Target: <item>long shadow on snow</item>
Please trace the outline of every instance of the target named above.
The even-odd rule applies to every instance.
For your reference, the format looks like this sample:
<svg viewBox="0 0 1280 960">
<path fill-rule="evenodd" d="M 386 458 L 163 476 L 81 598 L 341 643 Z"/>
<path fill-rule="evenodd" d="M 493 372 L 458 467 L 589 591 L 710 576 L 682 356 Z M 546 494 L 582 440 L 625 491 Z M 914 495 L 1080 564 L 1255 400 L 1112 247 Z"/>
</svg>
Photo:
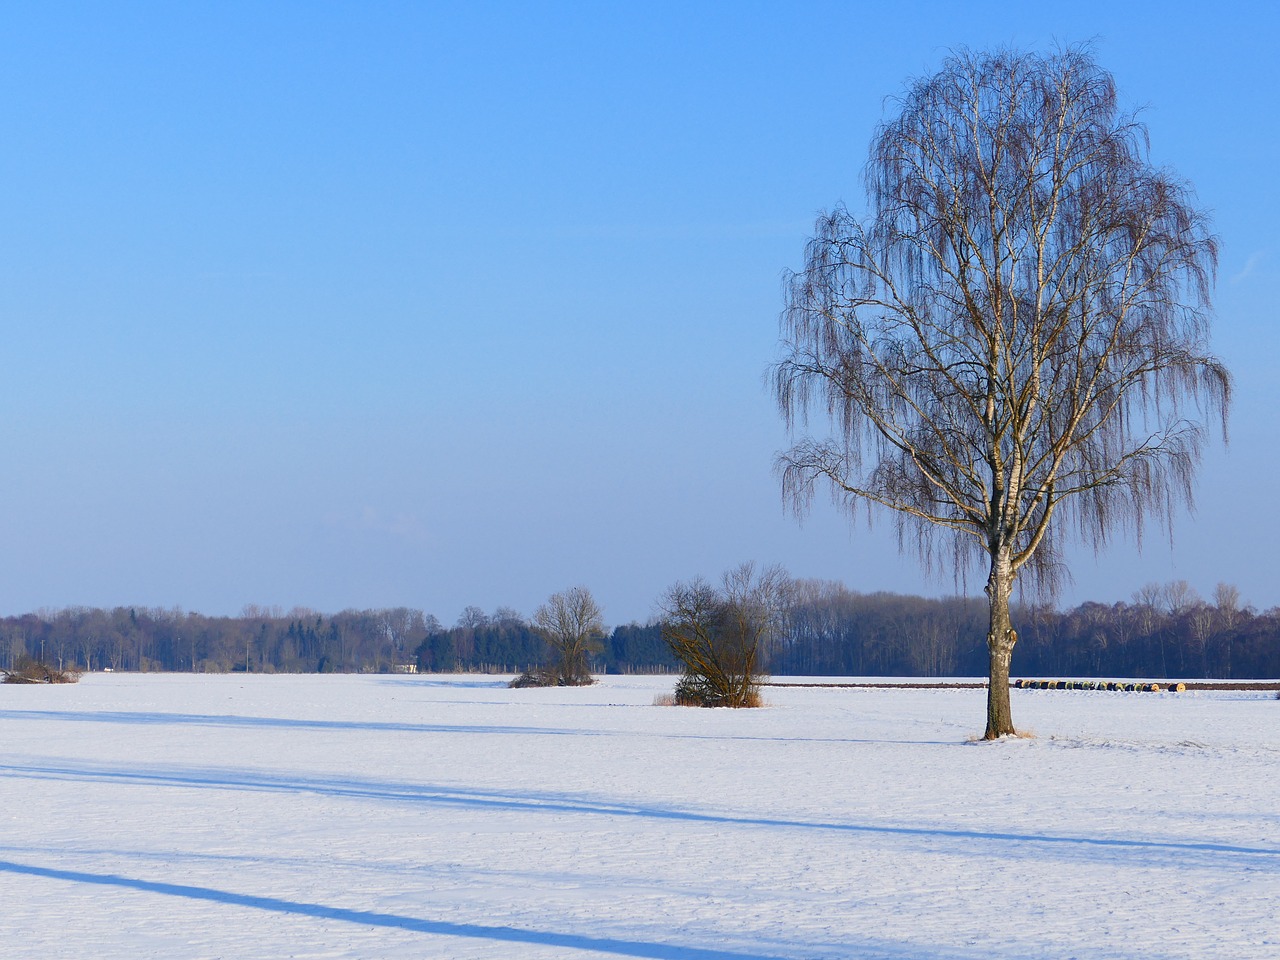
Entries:
<svg viewBox="0 0 1280 960">
<path fill-rule="evenodd" d="M 600 952 L 654 960 L 793 960 L 801 949 L 804 957 L 837 957 L 841 960 L 919 960 L 922 956 L 937 960 L 990 960 L 994 954 L 988 948 L 962 948 L 867 938 L 835 945 L 800 945 L 771 941 L 773 949 L 786 949 L 786 954 L 758 953 L 534 930 L 517 927 L 451 923 L 377 912 L 335 907 L 232 892 L 212 888 L 137 879 L 113 874 L 102 874 L 34 866 L 0 859 L 0 873 L 127 889 L 156 894 L 322 919 L 429 934 Z"/>
<path fill-rule="evenodd" d="M 434 734 L 479 734 L 589 737 L 647 737 L 682 740 L 735 740 L 789 742 L 855 743 L 886 743 L 955 746 L 953 741 L 900 739 L 734 736 L 723 734 L 693 734 L 503 725 L 460 725 L 404 722 L 315 720 L 310 719 L 147 712 L 0 710 L 0 720 L 65 721 L 138 725 L 187 725 L 219 727 L 309 729 L 333 732 L 353 731 L 400 732 Z"/>
<path fill-rule="evenodd" d="M 528 888 L 536 884 L 548 884 L 560 887 L 567 883 L 603 886 L 615 891 L 619 897 L 627 896 L 631 890 L 639 890 L 646 894 L 664 881 L 641 877 L 622 877 L 615 873 L 586 873 L 575 863 L 572 875 L 552 867 L 534 869 L 538 861 L 532 861 L 527 869 L 487 867 L 469 863 L 462 875 L 458 866 L 449 862 L 423 858 L 386 860 L 373 853 L 363 857 L 335 855 L 329 850 L 306 856 L 272 855 L 261 847 L 239 854 L 208 853 L 196 850 L 166 848 L 145 850 L 135 848 L 90 846 L 60 842 L 54 845 L 0 844 L 0 859 L 12 858 L 84 857 L 131 864 L 119 869 L 144 869 L 157 862 L 168 868 L 212 865 L 238 868 L 281 867 L 294 872 L 340 869 L 354 876 L 375 876 L 383 881 L 402 876 L 421 883 L 425 878 L 437 878 L 452 885 L 462 876 L 475 883 L 499 882 Z M 724 894 L 712 881 L 684 886 L 680 891 L 688 896 L 709 897 Z"/>
<path fill-rule="evenodd" d="M 473 734 L 478 733 L 548 735 L 608 735 L 601 731 L 577 731 L 568 729 L 525 726 L 479 725 L 459 725 L 379 721 L 346 721 L 231 715 L 211 715 L 155 712 L 97 711 L 46 711 L 0 710 L 0 720 L 34 720 L 124 724 L 129 725 L 187 725 L 216 727 L 310 729 L 334 732 L 353 731 Z"/>
<path fill-rule="evenodd" d="M 1280 868 L 1280 848 L 1251 847 L 1213 842 L 1164 841 L 1098 837 L 1041 835 L 931 827 L 894 826 L 741 816 L 601 801 L 552 792 L 515 793 L 450 786 L 397 782 L 282 777 L 249 771 L 219 770 L 148 771 L 47 765 L 0 764 L 0 776 L 121 784 L 312 794 L 337 798 L 416 803 L 476 809 L 650 819 L 735 826 L 832 831 L 844 833 L 1040 845 L 1052 847 L 1179 855 L 1179 861 L 1155 860 L 1156 865 L 1168 863 L 1183 867 L 1192 865 L 1185 860 L 1188 854 L 1208 854 L 1249 857 L 1252 862 Z"/>
<path fill-rule="evenodd" d="M 47 868 L 0 860 L 0 871 L 21 875 L 96 885 L 119 887 L 144 892 L 370 926 L 393 928 L 420 933 L 603 952 L 627 957 L 650 958 L 654 960 L 785 960 L 777 956 L 544 931 L 507 926 L 491 926 L 426 920 L 392 914 L 335 907 L 232 892 L 205 887 L 150 881 L 116 875 Z"/>
</svg>

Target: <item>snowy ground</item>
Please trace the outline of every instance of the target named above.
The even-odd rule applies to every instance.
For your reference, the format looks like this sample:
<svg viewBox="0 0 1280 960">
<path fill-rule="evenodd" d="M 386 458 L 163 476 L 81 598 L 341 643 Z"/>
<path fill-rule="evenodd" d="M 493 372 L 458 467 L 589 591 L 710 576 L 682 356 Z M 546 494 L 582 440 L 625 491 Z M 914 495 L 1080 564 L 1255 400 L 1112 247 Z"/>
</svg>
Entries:
<svg viewBox="0 0 1280 960">
<path fill-rule="evenodd" d="M 759 960 L 763 958 L 1280 958 L 1280 703 L 1270 694 L 1125 694 L 1013 691 L 1014 720 L 1039 736 L 990 744 L 966 742 L 982 726 L 985 692 L 978 690 L 770 689 L 762 711 L 717 711 L 653 706 L 671 678 L 609 678 L 589 689 L 513 690 L 488 677 L 211 676 L 98 674 L 71 686 L 0 686 L 0 955 L 9 958 L 671 958 L 675 960 Z"/>
</svg>

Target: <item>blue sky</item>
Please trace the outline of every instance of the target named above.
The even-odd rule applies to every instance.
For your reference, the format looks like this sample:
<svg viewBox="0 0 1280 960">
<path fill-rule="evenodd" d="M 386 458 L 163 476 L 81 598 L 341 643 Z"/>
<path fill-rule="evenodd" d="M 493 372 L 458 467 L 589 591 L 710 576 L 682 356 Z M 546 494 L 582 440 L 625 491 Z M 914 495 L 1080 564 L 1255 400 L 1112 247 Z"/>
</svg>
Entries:
<svg viewBox="0 0 1280 960">
<path fill-rule="evenodd" d="M 0 614 L 73 604 L 165 606 L 232 614 L 248 603 L 320 609 L 414 605 L 450 623 L 467 604 L 530 611 L 550 593 L 579 582 L 593 588 L 611 624 L 646 617 L 671 582 L 755 559 L 866 591 L 953 592 L 899 553 L 887 517 L 869 532 L 822 505 L 801 525 L 784 509 L 771 461 L 787 440 L 762 380 L 776 354 L 781 271 L 798 265 L 816 214 L 840 200 L 862 210 L 860 170 L 886 99 L 960 45 L 1038 47 L 1091 39 L 1129 106 L 1143 106 L 1155 160 L 1192 181 L 1222 240 L 1214 346 L 1237 377 L 1231 447 L 1211 449 L 1200 475 L 1197 513 L 1144 543 L 1078 551 L 1063 602 L 1126 599 L 1146 582 L 1184 578 L 1205 595 L 1227 580 L 1260 609 L 1280 604 L 1271 559 L 1280 519 L 1269 507 L 1277 472 L 1274 289 L 1278 275 L 1276 15 L 1267 4 L 823 4 L 34 3 L 8 5 L 0 47 L 0 323 L 5 375 L 0 381 Z"/>
</svg>

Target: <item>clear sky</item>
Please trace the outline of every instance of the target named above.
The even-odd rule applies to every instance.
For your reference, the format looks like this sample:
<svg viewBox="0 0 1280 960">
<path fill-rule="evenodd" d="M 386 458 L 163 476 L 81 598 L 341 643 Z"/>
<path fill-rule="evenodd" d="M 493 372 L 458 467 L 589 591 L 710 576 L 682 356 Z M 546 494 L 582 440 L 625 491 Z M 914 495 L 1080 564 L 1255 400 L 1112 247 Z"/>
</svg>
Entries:
<svg viewBox="0 0 1280 960">
<path fill-rule="evenodd" d="M 861 168 L 885 100 L 960 45 L 1037 47 L 1092 39 L 1130 106 L 1144 106 L 1154 158 L 1192 181 L 1222 240 L 1214 346 L 1237 377 L 1230 447 L 1212 447 L 1199 477 L 1198 510 L 1167 535 L 1077 554 L 1063 602 L 1126 599 L 1146 582 L 1185 578 L 1204 595 L 1226 580 L 1260 609 L 1280 604 L 1276 548 L 1280 330 L 1276 316 L 1280 62 L 1272 4 L 1136 3 L 40 3 L 8 3 L 0 43 L 0 614 L 77 604 L 163 606 L 234 615 L 247 603 L 318 608 L 418 606 L 451 623 L 466 605 L 531 612 L 550 592 L 583 583 L 596 592 L 610 624 L 646 618 L 671 582 L 755 559 L 859 589 L 938 594 L 956 589 L 899 557 L 889 521 L 868 532 L 822 505 L 801 525 L 785 510 L 771 463 L 787 440 L 762 378 L 777 349 L 782 270 L 797 267 L 817 213 L 841 200 L 862 211 Z"/>
</svg>

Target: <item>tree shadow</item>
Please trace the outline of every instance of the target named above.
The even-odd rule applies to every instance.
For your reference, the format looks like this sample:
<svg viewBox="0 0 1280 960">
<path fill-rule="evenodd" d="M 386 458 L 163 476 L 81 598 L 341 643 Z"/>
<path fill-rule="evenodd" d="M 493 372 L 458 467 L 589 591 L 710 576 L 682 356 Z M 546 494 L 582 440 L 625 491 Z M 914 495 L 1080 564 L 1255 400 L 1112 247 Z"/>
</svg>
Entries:
<svg viewBox="0 0 1280 960">
<path fill-rule="evenodd" d="M 199 714 L 129 711 L 50 711 L 0 710 L 0 719 L 124 724 L 129 725 L 181 725 L 240 728 L 268 728 L 313 730 L 331 732 L 386 732 L 476 734 L 557 736 L 608 736 L 609 732 L 528 726 L 444 724 L 386 721 L 355 721 L 252 716 L 228 714 Z"/>
<path fill-rule="evenodd" d="M 303 729 L 332 732 L 393 732 L 466 735 L 473 734 L 581 737 L 616 737 L 691 740 L 832 743 L 865 743 L 952 746 L 960 745 L 961 741 L 924 740 L 918 739 L 744 736 L 719 733 L 711 734 L 621 731 L 603 729 L 477 724 L 447 724 L 412 722 L 336 720 L 251 716 L 128 711 L 72 711 L 0 710 L 0 719 L 15 720 L 102 723 L 133 725 L 185 725 L 213 727 Z M 467 701 L 469 706 L 478 701 Z"/>
<path fill-rule="evenodd" d="M 892 825 L 750 816 L 605 800 L 554 791 L 510 791 L 395 781 L 300 777 L 233 769 L 117 769 L 109 767 L 0 763 L 0 774 L 15 777 L 131 785 L 279 793 L 303 793 L 328 797 L 524 813 L 593 816 L 863 835 L 992 844 L 1004 847 L 1007 855 L 1036 856 L 1051 850 L 1061 857 L 1143 855 L 1149 864 L 1171 868 L 1220 868 L 1243 857 L 1252 868 L 1280 869 L 1280 848 L 1246 846 L 1210 841 L 1158 840 L 1095 836 L 1076 836 L 959 829 L 949 827 Z"/>
<path fill-rule="evenodd" d="M 358 910 L 227 891 L 208 887 L 152 881 L 122 876 L 42 867 L 0 859 L 0 872 L 76 883 L 123 888 L 142 892 L 368 926 L 390 928 L 425 934 L 593 951 L 625 957 L 650 958 L 654 960 L 786 960 L 781 956 L 651 942 L 537 930 L 510 926 L 471 924 L 429 920 L 373 911 Z"/>
</svg>

